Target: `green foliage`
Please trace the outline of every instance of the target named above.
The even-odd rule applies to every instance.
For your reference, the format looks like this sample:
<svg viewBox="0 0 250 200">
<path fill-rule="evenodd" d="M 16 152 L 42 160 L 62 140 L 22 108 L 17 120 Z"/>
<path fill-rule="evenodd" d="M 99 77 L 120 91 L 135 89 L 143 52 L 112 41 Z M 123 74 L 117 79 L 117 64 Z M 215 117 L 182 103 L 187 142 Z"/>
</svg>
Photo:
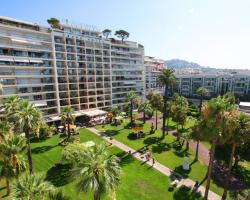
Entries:
<svg viewBox="0 0 250 200">
<path fill-rule="evenodd" d="M 120 29 L 120 30 L 115 31 L 115 34 L 117 37 L 122 39 L 122 44 L 124 40 L 125 39 L 129 38 L 129 34 L 130 36 L 129 32 L 128 32 L 124 30 Z"/>
<path fill-rule="evenodd" d="M 109 29 L 104 29 L 102 32 L 102 33 L 105 37 L 107 39 L 111 33 L 112 31 Z"/>
<path fill-rule="evenodd" d="M 51 27 L 54 28 L 60 28 L 60 22 L 57 18 L 53 17 L 52 17 L 48 19 L 47 18 L 48 25 L 49 23 Z"/>
</svg>

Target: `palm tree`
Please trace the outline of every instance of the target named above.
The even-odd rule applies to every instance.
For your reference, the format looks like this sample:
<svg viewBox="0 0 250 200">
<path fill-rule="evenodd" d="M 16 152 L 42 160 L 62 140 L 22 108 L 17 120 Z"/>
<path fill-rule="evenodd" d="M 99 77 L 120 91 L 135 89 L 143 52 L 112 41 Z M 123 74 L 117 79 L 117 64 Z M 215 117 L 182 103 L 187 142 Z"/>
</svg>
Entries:
<svg viewBox="0 0 250 200">
<path fill-rule="evenodd" d="M 130 113 L 129 111 L 130 119 L 130 124 L 132 128 L 133 125 L 133 110 L 134 106 L 138 100 L 138 97 L 135 91 L 130 91 L 127 96 L 127 100 L 129 101 L 130 107 Z"/>
<path fill-rule="evenodd" d="M 162 73 L 158 76 L 158 78 L 159 84 L 165 87 L 164 98 L 163 115 L 163 121 L 162 136 L 164 139 L 165 135 L 166 124 L 167 114 L 167 105 L 168 91 L 169 87 L 173 85 L 174 84 L 176 79 L 174 75 L 174 70 L 172 69 L 163 69 Z"/>
<path fill-rule="evenodd" d="M 26 146 L 26 142 L 24 137 L 13 134 L 12 133 L 9 137 L 5 137 L 5 138 L 0 144 L 0 154 L 1 158 L 2 158 L 0 162 L 2 167 L 1 166 L 1 170 L 0 174 L 6 178 L 7 191 L 7 195 L 11 194 L 10 193 L 10 179 L 14 177 L 14 176 L 18 179 L 20 172 L 25 170 L 26 168 L 26 160 L 24 159 L 23 152 L 25 150 Z"/>
<path fill-rule="evenodd" d="M 200 105 L 199 103 L 200 112 L 201 114 L 201 110 L 203 102 L 204 96 L 207 96 L 205 95 L 209 94 L 209 92 L 207 88 L 203 87 L 199 87 L 196 92 L 199 96 L 200 98 Z"/>
<path fill-rule="evenodd" d="M 0 121 L 0 142 L 7 136 L 12 132 L 12 128 L 10 123 L 6 121 Z"/>
<path fill-rule="evenodd" d="M 151 103 L 150 105 L 149 101 L 144 101 L 146 102 L 142 102 L 139 106 L 138 110 L 139 112 L 143 112 L 143 121 L 145 124 L 146 120 L 146 114 L 152 112 Z"/>
<path fill-rule="evenodd" d="M 48 199 L 49 194 L 55 191 L 55 189 L 53 185 L 49 182 L 44 180 L 44 176 L 41 174 L 36 174 L 32 176 L 31 176 L 27 174 L 22 177 L 21 177 L 19 181 L 16 182 L 13 186 L 13 190 L 12 199 L 22 199 L 35 200 L 39 199 L 43 200 Z"/>
<path fill-rule="evenodd" d="M 152 95 L 150 97 L 150 102 L 151 106 L 155 112 L 155 128 L 157 131 L 158 125 L 158 110 L 161 110 L 163 101 L 162 95 L 154 93 L 152 93 Z"/>
<path fill-rule="evenodd" d="M 33 129 L 33 127 L 35 127 L 39 125 L 43 119 L 41 111 L 37 108 L 36 109 L 35 105 L 25 100 L 22 100 L 20 104 L 20 108 L 18 109 L 14 115 L 20 128 L 24 131 L 26 139 L 27 145 L 27 155 L 28 157 L 30 174 L 34 174 L 33 162 L 32 157 L 31 147 L 30 142 L 30 138 L 31 132 Z"/>
<path fill-rule="evenodd" d="M 68 137 L 69 139 L 71 135 L 70 130 L 70 123 L 73 123 L 75 119 L 74 113 L 74 109 L 72 107 L 68 106 L 67 106 L 63 108 L 62 108 L 60 116 L 61 118 L 61 120 L 65 126 L 65 130 L 66 130 L 66 126 L 67 124 L 67 129 Z"/>
<path fill-rule="evenodd" d="M 98 145 L 97 144 L 84 150 L 85 151 L 79 151 L 80 156 L 76 156 L 77 160 L 72 160 L 74 168 L 73 169 L 73 176 L 79 179 L 77 186 L 78 191 L 84 191 L 82 192 L 93 191 L 94 193 L 94 200 L 100 200 L 101 195 L 107 192 L 114 192 L 116 187 L 120 184 L 120 177 L 121 169 L 119 165 L 119 159 L 115 156 L 110 156 L 108 152 L 108 148 L 105 143 L 102 143 Z"/>
<path fill-rule="evenodd" d="M 196 141 L 196 149 L 195 156 L 195 160 L 198 160 L 199 152 L 199 143 L 202 138 L 202 134 L 201 134 L 199 126 L 200 122 L 201 121 L 196 121 L 194 126 L 192 128 L 191 138 Z"/>
<path fill-rule="evenodd" d="M 3 88 L 1 82 L 0 84 L 0 95 L 4 94 L 3 93 Z M 2 99 L 0 99 L 0 106 L 2 103 Z"/>
<path fill-rule="evenodd" d="M 235 110 L 235 106 L 230 103 L 226 98 L 222 97 L 219 96 L 219 97 L 212 99 L 208 101 L 202 106 L 201 119 L 199 126 L 199 131 L 201 132 L 203 139 L 210 142 L 211 143 L 210 156 L 208 169 L 207 176 L 207 181 L 205 193 L 204 198 L 205 199 L 207 200 L 210 185 L 211 177 L 213 166 L 214 156 L 216 144 L 221 144 L 225 143 L 230 135 L 229 133 L 228 135 L 228 128 L 225 128 L 227 124 L 226 121 L 229 115 L 230 116 Z"/>
<path fill-rule="evenodd" d="M 231 177 L 231 173 L 233 160 L 235 153 L 236 147 L 239 146 L 245 142 L 246 142 L 250 141 L 250 119 L 246 114 L 241 112 L 237 112 L 237 114 L 229 117 L 227 121 L 227 126 L 231 133 L 231 136 L 228 143 L 232 145 L 231 153 L 228 168 L 227 177 L 225 182 L 224 191 L 223 193 L 222 200 L 225 200 L 227 197 L 227 193 Z"/>
</svg>

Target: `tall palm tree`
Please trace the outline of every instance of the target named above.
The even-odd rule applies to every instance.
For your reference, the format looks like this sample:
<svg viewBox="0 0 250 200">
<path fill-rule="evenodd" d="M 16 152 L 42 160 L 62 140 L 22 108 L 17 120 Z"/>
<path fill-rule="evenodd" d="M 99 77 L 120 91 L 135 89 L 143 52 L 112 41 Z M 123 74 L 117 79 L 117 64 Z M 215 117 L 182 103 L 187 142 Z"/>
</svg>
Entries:
<svg viewBox="0 0 250 200">
<path fill-rule="evenodd" d="M 67 129 L 68 137 L 69 139 L 71 135 L 70 130 L 70 124 L 73 123 L 75 119 L 74 110 L 71 106 L 65 106 L 67 107 L 63 107 L 61 110 L 61 115 L 60 113 L 61 120 L 65 126 L 66 126 L 67 123 Z M 66 131 L 66 127 L 65 128 Z"/>
<path fill-rule="evenodd" d="M 209 92 L 207 88 L 203 87 L 199 87 L 196 92 L 199 96 L 200 102 L 199 106 L 200 110 L 200 114 L 201 112 L 201 110 L 203 102 L 204 97 L 209 94 Z"/>
<path fill-rule="evenodd" d="M 134 107 L 138 100 L 138 97 L 135 91 L 130 91 L 127 95 L 127 100 L 129 101 L 130 109 L 129 116 L 130 114 L 130 125 L 133 126 L 133 111 Z"/>
<path fill-rule="evenodd" d="M 198 121 L 195 121 L 195 124 L 192 128 L 191 138 L 196 141 L 196 147 L 195 156 L 195 160 L 198 160 L 199 152 L 199 143 L 202 139 L 202 134 L 201 134 L 199 126 L 200 122 L 201 121 L 196 120 Z"/>
<path fill-rule="evenodd" d="M 138 110 L 139 112 L 143 112 L 143 121 L 145 124 L 146 120 L 146 115 L 147 113 L 151 113 L 152 112 L 152 108 L 150 103 L 148 102 L 150 101 L 144 101 L 146 102 L 142 102 L 139 106 Z"/>
<path fill-rule="evenodd" d="M 232 150 L 231 148 L 231 153 L 228 168 L 227 177 L 225 183 L 224 190 L 222 198 L 222 200 L 225 200 L 227 197 L 227 193 L 231 177 L 231 173 L 233 160 L 235 153 L 236 147 L 239 146 L 244 143 L 250 141 L 250 119 L 246 114 L 241 112 L 237 112 L 237 115 L 230 116 L 227 121 L 227 129 L 228 127 L 231 131 L 230 132 L 232 133 L 228 143 L 231 144 Z"/>
<path fill-rule="evenodd" d="M 20 128 L 24 131 L 26 139 L 27 145 L 27 153 L 29 165 L 30 174 L 34 174 L 34 170 L 32 156 L 30 140 L 31 132 L 33 129 L 33 127 L 35 127 L 39 125 L 43 119 L 41 111 L 33 104 L 25 100 L 22 100 L 20 104 L 20 108 L 14 114 L 15 117 Z"/>
<path fill-rule="evenodd" d="M 49 194 L 55 191 L 55 189 L 53 185 L 49 182 L 44 180 L 44 176 L 41 174 L 36 174 L 32 176 L 31 176 L 27 174 L 23 176 L 22 176 L 19 181 L 16 182 L 13 186 L 12 200 L 13 199 L 15 200 L 19 199 L 36 200 L 40 199 L 43 200 L 48 199 Z"/>
<path fill-rule="evenodd" d="M 222 97 L 219 96 L 219 97 L 211 99 L 212 100 L 208 101 L 202 106 L 201 119 L 199 126 L 199 131 L 201 132 L 203 139 L 210 142 L 211 143 L 210 156 L 208 169 L 207 176 L 207 181 L 205 193 L 204 198 L 205 199 L 207 200 L 210 184 L 214 158 L 215 150 L 216 145 L 225 143 L 229 138 L 230 134 L 228 134 L 228 129 L 225 128 L 228 116 L 235 111 L 235 106 L 229 102 L 226 98 Z"/>
<path fill-rule="evenodd" d="M 156 93 L 152 93 L 151 97 L 150 98 L 150 102 L 151 106 L 155 112 L 155 128 L 157 131 L 158 125 L 158 110 L 161 110 L 162 108 L 163 100 L 162 95 Z"/>
<path fill-rule="evenodd" d="M 169 87 L 173 85 L 175 83 L 176 79 L 174 75 L 174 70 L 172 69 L 163 69 L 162 73 L 158 76 L 158 78 L 159 84 L 165 87 L 164 92 L 164 98 L 163 115 L 163 122 L 162 135 L 163 139 L 165 136 L 166 122 L 167 116 L 167 105 L 168 93 Z"/>
<path fill-rule="evenodd" d="M 24 137 L 13 134 L 12 133 L 9 137 L 5 137 L 5 138 L 0 144 L 0 154 L 1 158 L 0 162 L 2 167 L 1 170 L 0 174 L 6 178 L 7 191 L 7 195 L 11 194 L 10 193 L 10 179 L 14 177 L 14 176 L 18 179 L 20 172 L 25 170 L 26 168 L 26 160 L 24 159 L 23 152 L 24 151 L 26 147 L 26 142 Z"/>
<path fill-rule="evenodd" d="M 79 179 L 77 186 L 78 191 L 84 191 L 82 192 L 93 191 L 94 193 L 94 200 L 100 200 L 101 195 L 107 192 L 112 193 L 114 192 L 116 188 L 120 183 L 120 177 L 121 169 L 119 165 L 119 159 L 115 156 L 110 156 L 108 152 L 108 148 L 105 143 L 100 143 L 102 144 L 95 145 L 91 147 L 84 151 L 80 151 L 81 156 L 76 156 L 77 160 L 73 160 L 73 165 L 74 167 L 72 172 L 75 177 Z"/>
</svg>

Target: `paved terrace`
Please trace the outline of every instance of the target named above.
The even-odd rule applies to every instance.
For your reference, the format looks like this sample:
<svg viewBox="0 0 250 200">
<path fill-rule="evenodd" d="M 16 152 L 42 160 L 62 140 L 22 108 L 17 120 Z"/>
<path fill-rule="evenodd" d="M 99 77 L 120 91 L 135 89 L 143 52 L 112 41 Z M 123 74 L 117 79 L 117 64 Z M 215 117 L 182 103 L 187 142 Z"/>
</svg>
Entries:
<svg viewBox="0 0 250 200">
<path fill-rule="evenodd" d="M 142 161 L 143 162 L 147 163 L 150 165 L 152 165 L 152 158 L 151 160 L 147 162 L 144 155 L 131 148 L 124 144 L 112 138 L 112 139 L 106 135 L 104 134 L 106 133 L 96 130 L 98 129 L 92 128 L 88 128 L 90 131 L 101 137 L 113 145 L 116 146 L 126 152 L 131 152 L 134 157 Z M 155 164 L 152 166 L 156 169 L 168 177 L 173 176 L 174 172 L 170 169 L 156 161 L 155 160 Z M 188 187 L 193 187 L 195 183 L 193 180 L 186 178 L 182 178 L 180 182 L 178 183 L 177 187 L 184 185 Z M 211 200 L 220 200 L 221 198 L 220 196 L 215 193 L 211 191 L 209 191 L 209 195 L 208 199 Z M 205 192 L 205 187 L 201 186 L 199 186 L 197 190 L 199 192 L 204 196 Z"/>
</svg>

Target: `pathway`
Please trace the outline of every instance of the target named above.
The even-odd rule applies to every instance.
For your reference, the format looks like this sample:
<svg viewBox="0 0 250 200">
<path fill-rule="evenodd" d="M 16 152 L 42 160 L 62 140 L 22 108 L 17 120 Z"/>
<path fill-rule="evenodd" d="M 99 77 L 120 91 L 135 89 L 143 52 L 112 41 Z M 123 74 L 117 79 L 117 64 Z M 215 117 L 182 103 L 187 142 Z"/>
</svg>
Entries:
<svg viewBox="0 0 250 200">
<path fill-rule="evenodd" d="M 113 145 L 116 146 L 126 152 L 131 152 L 133 156 L 142 161 L 142 162 L 146 162 L 145 156 L 144 156 L 138 152 L 124 144 L 112 138 L 112 139 L 106 135 L 104 134 L 106 133 L 96 130 L 98 129 L 92 128 L 88 128 L 90 131 L 101 137 Z M 167 176 L 170 176 L 174 174 L 174 172 L 170 169 L 156 161 L 155 160 L 155 164 L 152 166 L 156 169 L 162 173 Z M 188 187 L 193 187 L 195 183 L 193 180 L 186 178 L 182 178 L 177 187 L 179 187 L 182 185 L 184 185 Z M 220 200 L 221 198 L 220 196 L 215 193 L 211 191 L 209 191 L 209 200 Z M 201 186 L 196 190 L 199 192 L 204 196 L 205 191 L 205 187 Z M 149 161 L 148 164 L 152 165 L 152 161 Z"/>
<path fill-rule="evenodd" d="M 199 147 L 199 152 L 198 159 L 204 163 L 204 164 L 208 165 L 209 163 L 209 151 L 206 147 L 205 145 L 200 142 Z M 162 127 L 162 114 L 159 113 L 158 116 L 158 129 L 161 129 Z M 197 142 L 192 140 L 191 142 L 190 140 L 190 148 L 195 151 L 196 151 L 196 146 Z M 155 128 L 156 126 L 155 120 L 155 116 L 156 115 L 152 116 L 152 118 L 147 120 L 147 122 L 151 124 L 152 123 L 153 123 Z M 176 130 L 173 130 L 169 131 L 170 134 L 172 134 L 176 132 Z M 143 115 L 140 113 L 138 117 L 141 119 L 142 117 L 143 119 Z"/>
</svg>

